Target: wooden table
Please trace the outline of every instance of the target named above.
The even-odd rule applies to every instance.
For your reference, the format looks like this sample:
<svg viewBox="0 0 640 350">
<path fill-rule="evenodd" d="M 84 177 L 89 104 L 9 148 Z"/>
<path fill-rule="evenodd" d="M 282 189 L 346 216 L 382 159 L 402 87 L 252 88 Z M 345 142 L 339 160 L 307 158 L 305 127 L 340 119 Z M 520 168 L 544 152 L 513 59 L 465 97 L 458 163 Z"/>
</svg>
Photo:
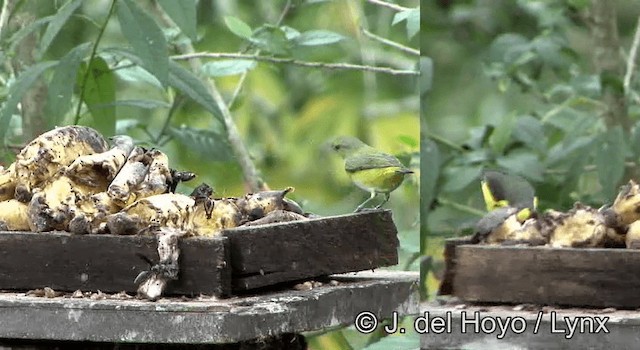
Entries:
<svg viewBox="0 0 640 350">
<path fill-rule="evenodd" d="M 211 297 L 185 299 L 177 298 L 167 298 L 152 302 L 134 299 L 126 300 L 71 298 L 67 295 L 52 298 L 28 296 L 23 293 L 0 293 L 0 347 L 21 348 L 26 345 L 38 347 L 59 346 L 66 348 L 75 346 L 79 348 L 113 348 L 116 343 L 121 350 L 127 346 L 141 348 L 140 344 L 236 344 L 211 348 L 218 349 L 235 349 L 241 343 L 251 344 L 252 340 L 261 339 L 268 343 L 270 338 L 288 334 L 295 335 L 304 332 L 351 324 L 358 313 L 366 310 L 372 312 L 380 318 L 388 318 L 394 310 L 401 315 L 418 314 L 418 273 L 406 272 L 377 271 L 333 275 L 329 278 L 338 282 L 307 290 L 296 290 L 289 286 L 258 295 L 250 295 L 217 300 Z"/>
<path fill-rule="evenodd" d="M 470 304 L 458 301 L 447 303 L 430 302 L 421 304 L 421 318 L 429 317 L 431 328 L 421 335 L 421 348 L 428 349 L 551 349 L 636 349 L 640 343 L 640 310 L 618 310 L 611 308 L 598 309 L 590 308 L 564 308 L 523 304 L 524 305 L 484 305 Z M 498 322 L 510 322 L 515 328 L 509 327 L 502 337 Z M 450 323 L 451 327 L 440 333 L 440 318 L 445 324 Z M 474 327 L 474 321 L 477 317 L 480 323 L 478 333 Z M 571 335 L 571 325 L 578 325 Z M 467 320 L 463 334 L 463 317 Z M 494 324 L 497 330 L 489 332 Z"/>
</svg>

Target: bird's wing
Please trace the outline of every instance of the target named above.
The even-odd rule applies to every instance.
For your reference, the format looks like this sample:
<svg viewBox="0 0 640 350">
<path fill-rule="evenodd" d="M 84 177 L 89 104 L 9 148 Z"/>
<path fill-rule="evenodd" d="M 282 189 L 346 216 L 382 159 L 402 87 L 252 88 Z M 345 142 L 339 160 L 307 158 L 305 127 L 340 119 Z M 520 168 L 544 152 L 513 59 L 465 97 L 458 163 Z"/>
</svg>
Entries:
<svg viewBox="0 0 640 350">
<path fill-rule="evenodd" d="M 348 172 L 353 172 L 361 170 L 391 167 L 399 167 L 404 168 L 404 166 L 400 163 L 398 159 L 388 154 L 378 152 L 365 154 L 360 153 L 346 158 L 345 163 L 345 170 Z"/>
</svg>

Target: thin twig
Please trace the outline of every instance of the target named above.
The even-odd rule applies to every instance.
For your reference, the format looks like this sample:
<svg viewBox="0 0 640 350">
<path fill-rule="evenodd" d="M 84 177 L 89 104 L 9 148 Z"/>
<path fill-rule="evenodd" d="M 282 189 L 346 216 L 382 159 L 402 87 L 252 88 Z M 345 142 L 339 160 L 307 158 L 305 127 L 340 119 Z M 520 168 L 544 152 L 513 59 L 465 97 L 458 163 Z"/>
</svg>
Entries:
<svg viewBox="0 0 640 350">
<path fill-rule="evenodd" d="M 439 196 L 436 201 L 442 205 L 448 206 L 462 212 L 481 217 L 487 214 L 481 210 L 475 208 L 464 204 L 459 203 L 444 197 Z"/>
<path fill-rule="evenodd" d="M 177 95 L 174 99 L 172 104 L 168 112 L 165 120 L 157 137 L 151 139 L 155 144 L 159 144 L 161 140 L 162 136 L 164 136 L 170 124 L 170 122 L 175 113 L 178 109 L 183 103 L 184 99 L 181 95 Z"/>
<path fill-rule="evenodd" d="M 227 53 L 196 52 L 192 53 L 170 56 L 175 60 L 188 60 L 196 58 L 225 59 L 245 59 L 265 62 L 287 64 L 291 64 L 305 67 L 316 68 L 334 69 L 339 70 L 352 70 L 367 71 L 395 75 L 405 75 L 416 76 L 420 75 L 420 71 L 408 70 L 399 70 L 387 67 L 382 67 L 362 65 L 346 63 L 331 63 L 307 61 L 302 61 L 290 58 L 281 58 L 266 56 L 261 56 L 250 54 Z"/>
<path fill-rule="evenodd" d="M 388 46 L 395 48 L 406 53 L 417 56 L 420 56 L 420 51 L 412 48 L 390 40 L 377 35 L 369 31 L 364 28 L 360 28 L 365 36 L 375 41 L 377 41 Z"/>
<path fill-rule="evenodd" d="M 452 149 L 461 152 L 465 152 L 464 148 L 451 141 L 450 141 L 439 135 L 428 131 L 426 131 L 426 133 L 427 137 L 432 139 L 434 141 L 448 147 Z"/>
<path fill-rule="evenodd" d="M 380 0 L 366 0 L 370 3 L 374 4 L 391 9 L 400 12 L 410 10 L 412 9 L 405 7 L 392 3 Z"/>
<path fill-rule="evenodd" d="M 15 4 L 15 0 L 5 0 L 3 3 L 2 8 L 0 12 L 0 40 L 3 36 L 4 32 L 4 30 L 7 26 L 9 19 L 10 16 Z"/>
<path fill-rule="evenodd" d="M 627 61 L 626 68 L 626 72 L 624 78 L 624 83 L 623 83 L 625 95 L 628 94 L 632 76 L 635 69 L 635 63 L 637 55 L 638 48 L 640 44 L 640 18 L 639 16 L 634 37 Z"/>
<path fill-rule="evenodd" d="M 108 22 L 113 14 L 117 0 L 112 0 L 107 16 L 102 25 L 92 48 L 92 51 L 87 64 L 87 69 L 84 75 L 82 83 L 80 87 L 80 94 L 73 125 L 79 123 L 81 109 L 86 89 L 86 85 L 91 74 L 92 64 L 95 57 L 97 53 L 97 49 L 102 37 L 104 33 Z"/>
</svg>

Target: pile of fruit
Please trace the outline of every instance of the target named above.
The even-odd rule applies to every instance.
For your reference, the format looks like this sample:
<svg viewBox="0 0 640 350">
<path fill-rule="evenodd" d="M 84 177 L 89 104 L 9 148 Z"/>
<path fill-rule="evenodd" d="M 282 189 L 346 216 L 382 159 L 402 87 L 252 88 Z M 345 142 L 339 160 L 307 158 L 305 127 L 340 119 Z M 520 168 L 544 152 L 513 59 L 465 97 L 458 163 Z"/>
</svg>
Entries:
<svg viewBox="0 0 640 350">
<path fill-rule="evenodd" d="M 521 177 L 494 171 L 487 171 L 483 177 L 482 186 L 483 193 L 489 212 L 477 222 L 472 242 L 507 245 L 523 244 L 528 245 L 544 245 L 556 248 L 571 247 L 640 248 L 640 186 L 632 180 L 622 187 L 612 205 L 606 205 L 598 209 L 576 202 L 573 208 L 566 212 L 550 209 L 543 212 L 537 212 L 537 199 L 532 186 Z"/>
<path fill-rule="evenodd" d="M 213 190 L 206 184 L 199 185 L 191 195 L 175 193 L 177 183 L 195 178 L 195 174 L 170 169 L 167 155 L 156 149 L 147 149 L 137 146 L 129 136 L 116 136 L 111 139 L 111 146 L 96 130 L 82 126 L 65 126 L 44 133 L 25 146 L 16 157 L 15 162 L 0 172 L 0 230 L 44 232 L 58 230 L 81 234 L 136 234 L 150 232 L 149 228 L 165 227 L 183 231 L 185 236 L 212 236 L 227 228 L 237 227 L 274 214 L 291 219 L 305 219 L 299 206 L 285 197 L 293 188 L 249 194 L 238 198 L 212 198 Z"/>
</svg>

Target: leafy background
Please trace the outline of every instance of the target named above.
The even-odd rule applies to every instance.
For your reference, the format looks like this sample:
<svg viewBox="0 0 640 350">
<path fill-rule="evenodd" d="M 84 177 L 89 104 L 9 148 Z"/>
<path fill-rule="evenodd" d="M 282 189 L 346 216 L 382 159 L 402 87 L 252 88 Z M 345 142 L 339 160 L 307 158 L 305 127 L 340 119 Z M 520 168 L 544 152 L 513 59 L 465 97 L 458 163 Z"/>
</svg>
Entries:
<svg viewBox="0 0 640 350">
<path fill-rule="evenodd" d="M 304 209 L 324 216 L 351 212 L 367 195 L 353 186 L 344 172 L 342 161 L 328 148 L 332 137 L 343 134 L 357 136 L 375 147 L 397 155 L 419 173 L 419 99 L 417 92 L 419 5 L 417 0 L 399 0 L 397 4 L 378 1 L 294 1 L 167 0 L 147 1 L 119 0 L 64 1 L 3 0 L 0 24 L 0 155 L 6 167 L 28 140 L 57 125 L 80 124 L 94 127 L 105 135 L 129 134 L 140 144 L 167 152 L 173 168 L 196 172 L 199 178 L 178 188 L 185 194 L 202 181 L 212 185 L 219 196 L 235 196 L 262 188 L 296 187 L 291 197 L 303 205 Z M 419 240 L 418 236 L 418 173 L 393 194 L 388 207 L 392 209 L 401 241 L 401 262 L 396 269 L 418 270 Z M 381 346 L 406 348 L 407 337 L 361 336 L 351 328 L 308 336 L 314 349 L 343 349 Z M 185 56 L 194 53 L 207 53 L 188 60 Z M 339 66 L 331 69 L 321 66 L 327 63 Z M 323 63 L 304 67 L 303 62 Z M 348 69 L 347 64 L 365 66 Z"/>
<path fill-rule="evenodd" d="M 434 297 L 443 271 L 442 255 L 443 239 L 471 233 L 474 224 L 485 211 L 478 183 L 483 168 L 497 168 L 521 175 L 531 181 L 540 200 L 541 209 L 567 210 L 577 201 L 596 207 L 613 201 L 620 185 L 632 178 L 638 180 L 638 165 L 640 121 L 637 57 L 640 6 L 637 2 L 589 0 L 511 1 L 432 1 L 423 7 L 421 36 L 425 85 L 421 91 L 423 124 L 422 153 L 422 213 L 421 218 L 423 245 L 423 298 Z"/>
</svg>

